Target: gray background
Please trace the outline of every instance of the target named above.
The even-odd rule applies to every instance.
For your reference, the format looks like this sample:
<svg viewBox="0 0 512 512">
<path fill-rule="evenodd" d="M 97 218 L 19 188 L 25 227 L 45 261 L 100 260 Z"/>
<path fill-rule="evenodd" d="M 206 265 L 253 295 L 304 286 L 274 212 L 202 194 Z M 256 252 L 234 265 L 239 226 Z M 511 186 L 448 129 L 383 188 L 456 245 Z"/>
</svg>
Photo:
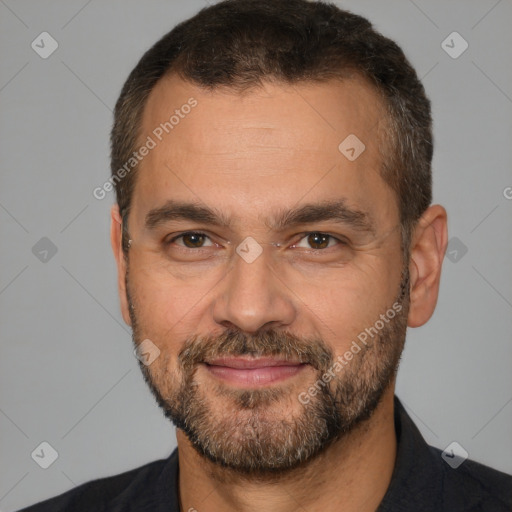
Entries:
<svg viewBox="0 0 512 512">
<path fill-rule="evenodd" d="M 114 261 L 109 244 L 109 209 L 113 201 L 112 193 L 100 202 L 91 193 L 109 177 L 108 138 L 114 104 L 125 78 L 145 50 L 178 22 L 206 5 L 203 0 L 173 1 L 28 1 L 0 0 L 0 148 L 1 152 L 0 223 L 0 321 L 2 338 L 0 366 L 0 423 L 1 439 L 0 510 L 5 512 L 54 495 L 93 478 L 117 473 L 168 455 L 175 445 L 174 428 L 166 421 L 145 386 L 132 351 L 130 332 L 119 312 Z M 435 201 L 445 205 L 449 214 L 451 260 L 446 257 L 438 308 L 432 320 L 425 327 L 410 330 L 396 391 L 429 443 L 444 448 L 455 439 L 476 460 L 512 473 L 512 389 L 510 365 L 512 358 L 512 298 L 511 281 L 512 201 L 505 196 L 512 185 L 512 66 L 511 0 L 451 1 L 351 1 L 338 4 L 369 17 L 378 29 L 401 44 L 422 78 L 433 103 L 436 142 L 434 164 Z M 31 452 L 43 441 L 50 442 L 60 456 L 46 471 L 32 461 Z M 49 32 L 60 46 L 48 59 L 42 59 L 30 45 L 43 30 Z M 469 43 L 469 48 L 455 60 L 441 48 L 441 42 L 455 30 Z M 43 263 L 31 250 L 42 237 L 50 238 L 58 252 Z"/>
</svg>

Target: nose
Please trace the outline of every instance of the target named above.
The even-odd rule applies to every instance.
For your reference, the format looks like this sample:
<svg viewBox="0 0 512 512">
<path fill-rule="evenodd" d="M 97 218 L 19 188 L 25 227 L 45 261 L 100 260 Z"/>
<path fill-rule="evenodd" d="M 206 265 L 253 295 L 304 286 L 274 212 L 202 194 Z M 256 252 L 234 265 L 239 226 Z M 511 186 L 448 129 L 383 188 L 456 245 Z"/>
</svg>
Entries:
<svg viewBox="0 0 512 512">
<path fill-rule="evenodd" d="M 233 267 L 222 282 L 214 299 L 213 315 L 215 322 L 227 328 L 236 328 L 248 333 L 255 333 L 261 330 L 272 328 L 277 328 L 290 325 L 294 320 L 297 313 L 292 299 L 294 294 L 283 284 L 282 278 L 272 266 L 272 255 L 267 253 L 271 247 L 265 247 L 262 253 L 253 261 L 249 262 L 235 252 Z"/>
</svg>

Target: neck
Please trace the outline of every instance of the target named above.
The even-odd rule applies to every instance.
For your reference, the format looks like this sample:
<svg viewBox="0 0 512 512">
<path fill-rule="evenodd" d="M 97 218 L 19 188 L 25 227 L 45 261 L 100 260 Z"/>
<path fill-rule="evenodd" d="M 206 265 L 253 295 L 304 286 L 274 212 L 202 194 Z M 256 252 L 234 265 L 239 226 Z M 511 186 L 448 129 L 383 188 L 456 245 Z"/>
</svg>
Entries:
<svg viewBox="0 0 512 512">
<path fill-rule="evenodd" d="M 394 386 L 390 386 L 371 418 L 356 429 L 333 444 L 324 452 L 303 466 L 283 474 L 266 479 L 251 479 L 213 463 L 197 453 L 182 430 L 177 430 L 179 461 L 179 486 L 181 511 L 214 512 L 247 512 L 257 510 L 271 510 L 277 512 L 294 512 L 299 508 L 314 512 L 332 512 L 342 510 L 346 512 L 374 512 L 382 500 L 390 483 L 396 456 L 396 437 L 394 425 L 393 406 Z"/>
</svg>

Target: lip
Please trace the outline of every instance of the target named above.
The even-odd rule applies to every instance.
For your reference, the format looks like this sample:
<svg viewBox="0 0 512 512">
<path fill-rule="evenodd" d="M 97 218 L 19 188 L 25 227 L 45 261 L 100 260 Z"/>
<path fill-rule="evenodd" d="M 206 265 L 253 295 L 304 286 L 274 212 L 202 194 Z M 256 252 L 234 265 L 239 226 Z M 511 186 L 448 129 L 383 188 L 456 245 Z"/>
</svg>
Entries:
<svg viewBox="0 0 512 512">
<path fill-rule="evenodd" d="M 254 358 L 230 357 L 222 357 L 224 358 L 219 358 L 206 362 L 206 364 L 214 366 L 220 366 L 239 369 L 252 369 L 268 367 L 283 366 L 296 366 L 301 364 L 300 361 L 292 361 L 284 359 L 278 359 L 270 357 Z"/>
<path fill-rule="evenodd" d="M 258 358 L 224 357 L 226 358 L 219 358 L 203 363 L 208 372 L 215 377 L 239 387 L 258 387 L 277 382 L 281 382 L 294 376 L 303 371 L 307 364 L 296 361 L 266 357 Z"/>
</svg>

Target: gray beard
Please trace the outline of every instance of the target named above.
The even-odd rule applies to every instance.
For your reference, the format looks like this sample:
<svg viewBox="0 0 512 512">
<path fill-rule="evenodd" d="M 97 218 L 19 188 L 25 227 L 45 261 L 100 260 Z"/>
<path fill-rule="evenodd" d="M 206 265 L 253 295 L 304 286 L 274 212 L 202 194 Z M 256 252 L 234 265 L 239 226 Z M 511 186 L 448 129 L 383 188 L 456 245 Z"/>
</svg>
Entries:
<svg viewBox="0 0 512 512">
<path fill-rule="evenodd" d="M 322 453 L 334 442 L 354 431 L 371 417 L 396 375 L 405 340 L 409 302 L 409 275 L 405 271 L 395 303 L 402 304 L 402 309 L 375 335 L 369 339 L 346 365 L 301 408 L 299 415 L 278 417 L 268 414 L 268 408 L 277 403 L 286 412 L 286 404 L 298 400 L 298 395 L 288 393 L 285 386 L 274 388 L 247 390 L 236 390 L 219 385 L 209 387 L 208 394 L 194 381 L 198 365 L 207 358 L 230 355 L 273 356 L 291 357 L 312 365 L 316 372 L 314 382 L 322 380 L 322 375 L 335 364 L 335 356 L 322 339 L 303 339 L 285 332 L 265 331 L 258 335 L 249 336 L 239 331 L 229 330 L 216 337 L 189 337 L 178 355 L 179 375 L 171 375 L 168 370 L 169 355 L 163 348 L 166 343 L 160 343 L 161 355 L 150 367 L 138 361 L 145 380 L 166 417 L 184 432 L 197 452 L 213 463 L 249 477 L 270 477 L 293 470 L 309 462 Z M 144 339 L 129 290 L 127 272 L 126 287 L 135 347 Z M 212 393 L 224 399 L 225 411 L 214 410 L 207 396 Z"/>
</svg>

